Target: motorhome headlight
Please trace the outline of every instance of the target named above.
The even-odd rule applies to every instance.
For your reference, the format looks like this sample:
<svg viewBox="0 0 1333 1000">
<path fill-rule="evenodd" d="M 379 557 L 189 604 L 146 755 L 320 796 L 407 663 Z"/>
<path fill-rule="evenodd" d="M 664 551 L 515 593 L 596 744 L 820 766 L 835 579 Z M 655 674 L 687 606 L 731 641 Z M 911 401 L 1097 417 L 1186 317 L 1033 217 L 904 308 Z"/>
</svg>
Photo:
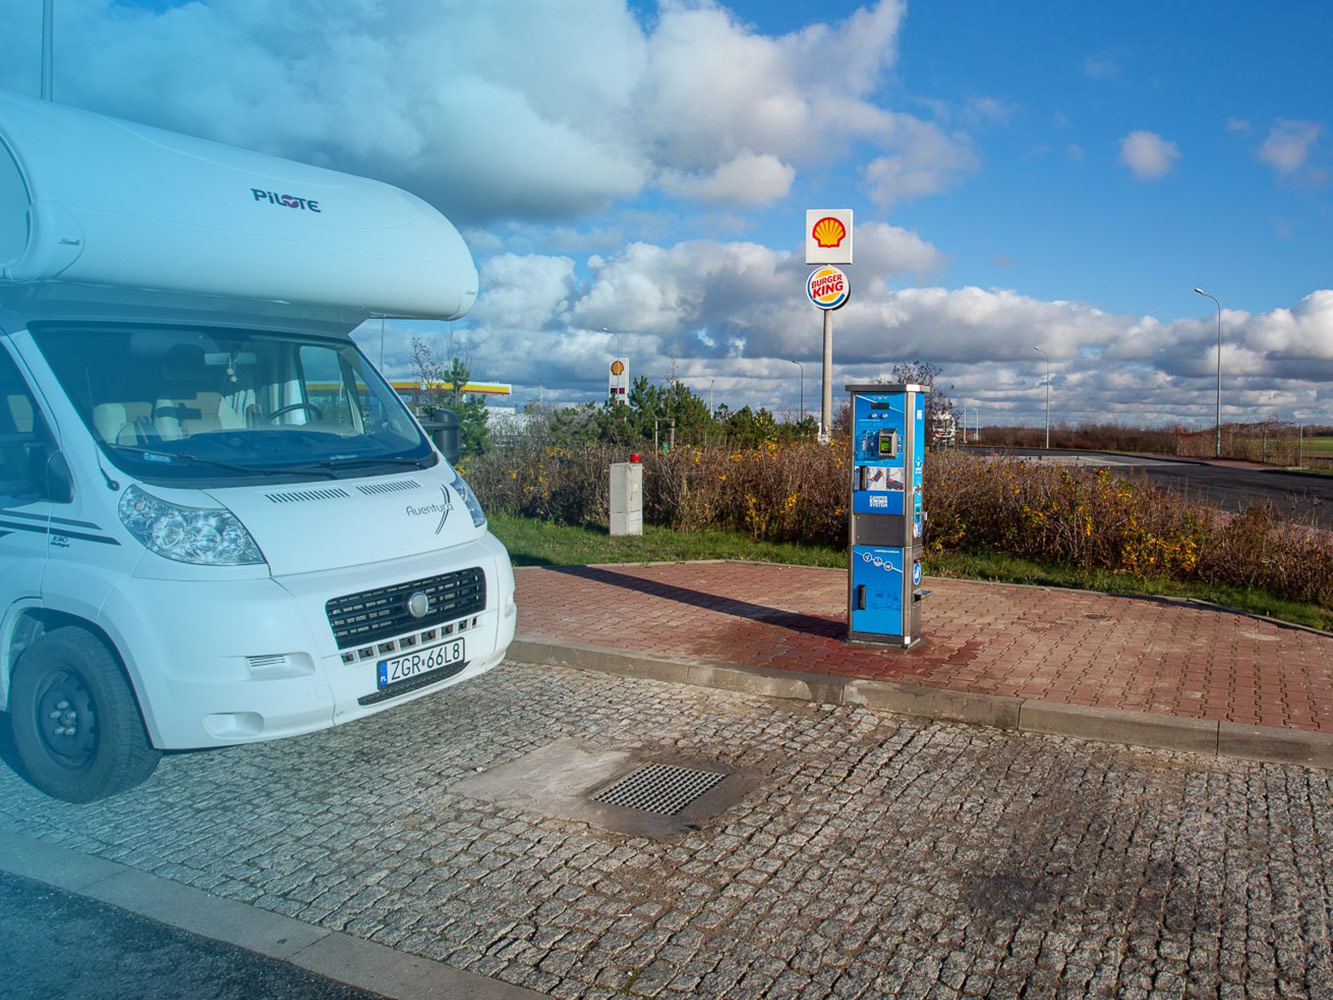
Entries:
<svg viewBox="0 0 1333 1000">
<path fill-rule="evenodd" d="M 250 534 L 236 517 L 224 509 L 184 507 L 161 500 L 131 485 L 122 496 L 119 505 L 119 514 L 126 528 L 151 551 L 171 560 L 200 565 L 232 566 L 264 563 L 263 556 Z"/>
<path fill-rule="evenodd" d="M 476 496 L 470 487 L 456 470 L 454 470 L 454 478 L 450 485 L 452 489 L 456 491 L 463 500 L 469 512 L 476 527 L 483 527 L 486 523 L 486 517 Z"/>
</svg>

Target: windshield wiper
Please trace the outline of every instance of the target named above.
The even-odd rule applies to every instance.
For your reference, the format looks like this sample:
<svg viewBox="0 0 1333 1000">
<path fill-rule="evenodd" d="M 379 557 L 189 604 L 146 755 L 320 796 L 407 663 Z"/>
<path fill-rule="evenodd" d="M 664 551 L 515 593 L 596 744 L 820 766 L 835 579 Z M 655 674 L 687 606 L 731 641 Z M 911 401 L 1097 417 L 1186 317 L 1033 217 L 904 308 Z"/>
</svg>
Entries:
<svg viewBox="0 0 1333 1000">
<path fill-rule="evenodd" d="M 178 461 L 196 465 L 202 465 L 247 475 L 262 476 L 277 476 L 288 475 L 294 472 L 309 475 L 321 475 L 331 478 L 337 478 L 327 469 L 289 466 L 275 468 L 245 466 L 207 458 L 183 452 L 172 452 L 144 447 L 125 445 L 114 445 L 120 451 L 126 451 L 143 456 L 146 463 L 163 462 L 170 464 Z"/>
<path fill-rule="evenodd" d="M 322 470 L 332 470 L 371 465 L 382 465 L 405 466 L 421 469 L 429 468 L 426 464 L 427 456 L 417 459 L 394 456 L 375 457 L 371 456 L 351 457 L 325 459 L 299 466 L 301 468 L 316 467 Z"/>
</svg>

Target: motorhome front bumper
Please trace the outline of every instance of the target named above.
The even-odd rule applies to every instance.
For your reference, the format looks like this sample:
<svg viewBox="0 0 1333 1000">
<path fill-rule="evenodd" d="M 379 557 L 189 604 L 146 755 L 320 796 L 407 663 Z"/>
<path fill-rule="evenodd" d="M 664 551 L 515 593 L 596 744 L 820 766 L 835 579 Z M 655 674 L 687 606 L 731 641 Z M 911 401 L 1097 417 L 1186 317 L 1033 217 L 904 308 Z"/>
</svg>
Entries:
<svg viewBox="0 0 1333 1000">
<path fill-rule="evenodd" d="M 152 741 L 162 749 L 194 748 L 266 740 L 319 730 L 399 704 L 485 672 L 499 663 L 513 637 L 516 620 L 512 570 L 503 548 L 490 535 L 444 551 L 334 572 L 222 582 L 132 579 L 105 604 L 102 624 L 120 648 L 140 696 Z"/>
</svg>

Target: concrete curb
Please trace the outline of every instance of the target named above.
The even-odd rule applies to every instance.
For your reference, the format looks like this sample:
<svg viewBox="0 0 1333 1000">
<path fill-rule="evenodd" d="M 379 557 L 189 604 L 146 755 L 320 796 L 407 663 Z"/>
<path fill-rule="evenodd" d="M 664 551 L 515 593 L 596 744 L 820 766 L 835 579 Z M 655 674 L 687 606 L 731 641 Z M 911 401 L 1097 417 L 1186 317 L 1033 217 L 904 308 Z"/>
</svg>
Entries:
<svg viewBox="0 0 1333 1000">
<path fill-rule="evenodd" d="M 296 965 L 330 979 L 402 1000 L 545 1000 L 543 995 L 342 933 L 329 930 L 146 873 L 135 868 L 15 834 L 0 841 L 0 870 L 107 903 L 147 918 Z"/>
<path fill-rule="evenodd" d="M 566 667 L 768 697 L 862 707 L 898 714 L 1033 733 L 1253 760 L 1333 769 L 1333 735 L 1306 731 L 1076 705 L 864 679 L 626 653 L 602 647 L 538 638 L 515 638 L 507 655 L 518 662 Z"/>
</svg>

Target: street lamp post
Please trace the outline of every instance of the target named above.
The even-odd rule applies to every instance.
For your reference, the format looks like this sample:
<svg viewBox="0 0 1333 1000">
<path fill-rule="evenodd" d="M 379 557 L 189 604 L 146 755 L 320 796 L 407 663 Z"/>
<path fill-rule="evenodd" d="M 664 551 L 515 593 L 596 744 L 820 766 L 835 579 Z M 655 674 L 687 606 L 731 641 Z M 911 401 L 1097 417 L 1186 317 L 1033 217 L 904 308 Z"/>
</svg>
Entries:
<svg viewBox="0 0 1333 1000">
<path fill-rule="evenodd" d="M 1041 347 L 1034 346 L 1034 350 L 1041 354 L 1046 359 L 1046 410 L 1045 421 L 1046 425 L 1045 436 L 1045 447 L 1048 451 L 1050 447 L 1050 364 L 1049 357 Z"/>
<path fill-rule="evenodd" d="M 1195 292 L 1211 299 L 1215 302 L 1217 310 L 1217 372 L 1215 418 L 1215 459 L 1221 459 L 1220 409 L 1221 373 L 1221 306 L 1217 298 L 1199 288 L 1194 288 Z"/>
<path fill-rule="evenodd" d="M 715 415 L 714 395 L 713 391 L 714 389 L 715 379 L 710 378 L 710 416 Z"/>
<path fill-rule="evenodd" d="M 803 422 L 805 415 L 803 397 L 803 364 L 798 361 L 787 359 L 792 363 L 798 366 L 800 370 L 800 403 L 801 413 L 800 420 Z"/>
</svg>

